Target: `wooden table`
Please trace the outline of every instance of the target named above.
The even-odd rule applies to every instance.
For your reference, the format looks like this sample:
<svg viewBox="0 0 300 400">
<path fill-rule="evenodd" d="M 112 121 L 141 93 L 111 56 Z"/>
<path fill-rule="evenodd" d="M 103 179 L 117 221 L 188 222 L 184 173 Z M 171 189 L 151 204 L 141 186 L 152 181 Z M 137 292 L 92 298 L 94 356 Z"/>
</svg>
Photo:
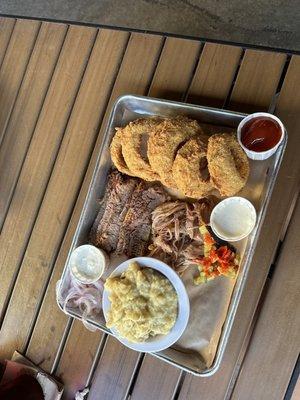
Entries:
<svg viewBox="0 0 300 400">
<path fill-rule="evenodd" d="M 300 246 L 299 241 L 300 205 L 297 201 L 300 165 L 300 56 L 141 33 L 27 20 L 1 19 L 0 23 L 0 267 L 0 305 L 1 309 L 0 356 L 10 358 L 14 350 L 18 350 L 44 369 L 60 378 L 66 386 L 65 399 L 73 399 L 75 391 L 91 384 L 89 399 L 130 399 L 135 400 L 202 399 L 275 400 L 284 398 L 295 365 L 299 349 Z M 91 333 L 80 323 L 70 319 L 58 309 L 55 299 L 55 284 L 60 277 L 88 187 L 111 108 L 117 97 L 125 93 L 140 94 L 248 112 L 271 109 L 284 121 L 289 135 L 288 146 L 274 190 L 237 314 L 237 318 L 219 371 L 210 378 L 196 378 L 147 355 L 139 354 L 124 347 L 114 339 L 99 332 Z"/>
</svg>

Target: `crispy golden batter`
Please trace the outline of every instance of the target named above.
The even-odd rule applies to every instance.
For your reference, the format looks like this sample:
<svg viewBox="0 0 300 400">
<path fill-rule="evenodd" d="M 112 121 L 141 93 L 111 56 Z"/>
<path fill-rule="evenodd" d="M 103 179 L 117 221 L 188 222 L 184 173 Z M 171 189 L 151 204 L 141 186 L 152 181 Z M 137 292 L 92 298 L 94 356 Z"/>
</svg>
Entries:
<svg viewBox="0 0 300 400">
<path fill-rule="evenodd" d="M 199 135 L 188 140 L 178 151 L 172 167 L 173 177 L 178 188 L 184 195 L 194 198 L 201 198 L 209 193 L 213 188 L 209 178 L 209 174 L 207 168 L 207 163 L 206 154 L 208 137 L 203 135 Z"/>
<path fill-rule="evenodd" d="M 246 184 L 249 174 L 249 163 L 246 155 L 240 146 L 234 134 L 222 133 L 224 134 L 215 134 L 209 138 L 207 154 L 208 166 L 211 182 L 220 192 L 221 195 L 226 196 L 232 196 L 239 192 Z"/>
<path fill-rule="evenodd" d="M 116 168 L 121 172 L 128 175 L 133 176 L 135 175 L 129 170 L 123 156 L 122 151 L 122 134 L 123 130 L 119 128 L 117 128 L 116 132 L 112 140 L 110 147 L 110 152 L 112 161 Z"/>
<path fill-rule="evenodd" d="M 172 168 L 175 156 L 179 146 L 194 135 L 202 132 L 202 131 L 196 120 L 191 120 L 185 117 L 180 116 L 172 119 L 166 119 L 157 126 L 153 135 L 150 136 L 148 143 L 148 158 L 151 166 L 154 171 L 157 172 L 160 177 L 161 182 L 168 187 L 173 188 L 177 188 L 176 184 L 173 178 L 172 172 Z"/>
<path fill-rule="evenodd" d="M 154 130 L 161 121 L 161 118 L 141 118 L 129 123 L 126 127 L 122 129 L 122 152 L 126 165 L 132 174 L 147 181 L 154 181 L 159 180 L 159 176 L 152 169 L 147 159 L 146 150 L 143 152 L 143 143 L 147 144 L 147 139 L 153 134 Z"/>
</svg>

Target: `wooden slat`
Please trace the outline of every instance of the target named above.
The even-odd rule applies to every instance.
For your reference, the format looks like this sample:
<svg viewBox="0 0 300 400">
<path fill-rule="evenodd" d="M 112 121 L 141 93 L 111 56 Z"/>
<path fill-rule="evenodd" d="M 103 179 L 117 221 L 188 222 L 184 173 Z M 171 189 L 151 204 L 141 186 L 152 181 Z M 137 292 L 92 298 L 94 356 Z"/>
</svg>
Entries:
<svg viewBox="0 0 300 400">
<path fill-rule="evenodd" d="M 90 156 L 96 137 L 98 127 L 106 106 L 106 101 L 129 35 L 125 32 L 102 30 L 96 42 L 67 127 L 46 192 L 43 199 L 21 266 L 18 277 L 1 330 L 0 345 L 14 332 L 14 338 L 6 346 L 6 353 L 10 354 L 15 349 L 23 349 L 38 305 L 49 277 L 75 202 Z M 22 306 L 26 301 L 26 318 L 22 318 L 23 313 Z M 14 331 L 17 323 L 18 331 Z M 38 280 L 39 285 L 35 285 Z"/>
<path fill-rule="evenodd" d="M 34 43 L 41 24 L 37 21 L 17 20 L 6 51 L 0 71 L 1 92 L 0 101 L 0 144 L 1 144 L 5 131 L 6 126 L 18 92 Z"/>
<path fill-rule="evenodd" d="M 300 396 L 300 377 L 298 377 L 297 382 L 294 388 L 291 398 L 291 400 L 299 400 Z"/>
<path fill-rule="evenodd" d="M 136 352 L 128 349 L 115 339 L 113 338 L 109 338 L 106 343 L 99 361 L 91 389 L 89 395 L 89 400 L 97 399 L 101 392 L 101 399 L 105 400 L 106 399 L 124 399 L 127 397 L 129 385 L 132 379 L 134 371 L 137 365 L 138 358 Z"/>
<path fill-rule="evenodd" d="M 2 64 L 11 35 L 13 31 L 16 20 L 12 18 L 10 19 L 2 17 L 0 17 L 0 66 Z"/>
<path fill-rule="evenodd" d="M 48 88 L 51 77 L 63 42 L 67 27 L 61 24 L 43 23 L 38 35 L 17 99 L 10 118 L 2 144 L 0 148 L 0 185 L 1 189 L 0 200 L 0 231 L 2 226 L 16 182 L 32 136 L 37 119 Z"/>
<path fill-rule="evenodd" d="M 245 360 L 235 388 L 233 398 L 238 399 L 250 390 L 254 398 L 275 399 L 283 398 L 297 359 L 300 347 L 299 327 L 300 323 L 300 310 L 298 306 L 300 302 L 300 271 L 299 267 L 300 249 L 299 235 L 300 217 L 300 202 L 299 200 L 292 218 L 289 229 L 268 290 L 265 302 L 260 313 L 249 348 L 246 354 Z M 300 96 L 299 92 L 300 82 L 300 57 L 293 59 L 278 102 L 277 111 L 283 120 L 288 115 L 286 126 L 292 141 L 298 135 L 298 129 L 300 122 Z M 273 385 L 267 384 L 271 381 Z"/>
<path fill-rule="evenodd" d="M 60 363 L 56 374 L 59 380 L 64 383 L 65 388 L 64 393 L 64 399 L 74 399 L 74 395 L 78 390 L 82 389 L 82 385 L 84 382 L 84 377 L 87 378 L 86 376 L 82 377 L 82 369 L 77 367 L 85 365 L 88 372 L 93 363 L 95 355 L 97 351 L 98 343 L 104 335 L 100 331 L 95 332 L 85 331 L 85 335 L 82 335 L 82 323 L 78 321 L 74 321 L 72 328 L 73 334 L 68 340 L 66 344 L 66 348 L 64 352 L 64 356 Z M 72 341 L 72 345 L 68 346 L 70 339 Z"/>
<path fill-rule="evenodd" d="M 56 282 L 60 279 L 70 246 L 75 232 L 68 230 L 61 249 L 59 253 L 49 282 L 47 288 L 31 337 L 26 350 L 26 356 L 33 362 L 38 365 L 44 370 L 52 373 L 53 368 L 56 356 L 59 351 L 60 344 L 66 330 L 69 319 L 57 306 L 55 308 L 56 296 Z"/>
<path fill-rule="evenodd" d="M 146 400 L 158 399 L 165 400 L 172 399 L 177 387 L 178 382 L 181 374 L 180 370 L 152 356 L 148 355 L 144 359 L 133 391 L 130 398 L 133 400 L 137 400 L 141 399 Z"/>
<path fill-rule="evenodd" d="M 240 399 L 243 394 L 251 392 L 252 398 L 273 399 L 283 399 L 298 357 L 300 346 L 299 328 L 300 324 L 300 310 L 297 306 L 300 302 L 300 271 L 299 267 L 300 245 L 298 233 L 300 224 L 300 201 L 298 201 L 288 232 L 269 287 L 266 298 L 260 313 L 236 386 L 233 393 L 232 399 Z"/>
<path fill-rule="evenodd" d="M 150 96 L 180 101 L 188 87 L 192 73 L 194 69 L 201 46 L 201 42 L 174 38 L 167 38 L 156 70 L 153 79 L 149 92 Z"/>
<path fill-rule="evenodd" d="M 137 34 L 132 34 L 115 84 L 112 93 L 107 111 L 103 120 L 101 129 L 90 164 L 68 231 L 66 238 L 62 247 L 55 266 L 54 273 L 47 291 L 40 315 L 33 333 L 27 352 L 30 358 L 35 358 L 37 354 L 44 354 L 43 358 L 47 360 L 42 368 L 51 369 L 55 355 L 61 340 L 61 336 L 65 329 L 67 320 L 58 308 L 54 306 L 53 290 L 56 282 L 60 277 L 68 249 L 77 224 L 84 200 L 92 174 L 111 108 L 114 102 L 119 95 L 130 92 L 143 94 L 149 83 L 150 79 L 159 54 L 162 41 L 162 37 Z M 70 352 L 76 348 L 75 338 L 72 329 L 70 333 L 70 338 L 61 359 L 62 364 L 66 350 Z M 50 332 L 48 324 L 48 313 L 55 307 L 53 314 L 53 322 L 56 327 L 55 332 Z M 77 368 L 81 366 L 83 378 L 81 382 L 84 386 L 85 378 L 89 372 L 89 366 L 81 364 L 80 366 L 77 363 Z M 82 325 L 80 335 L 90 341 L 99 342 L 99 338 L 95 336 L 88 339 L 86 330 Z M 122 382 L 122 375 L 116 378 L 116 384 L 120 385 L 118 378 Z"/>
<path fill-rule="evenodd" d="M 189 376 L 184 381 L 179 399 L 186 400 L 193 399 L 200 395 L 208 399 L 224 399 L 226 392 L 231 390 L 230 386 L 235 368 L 240 366 L 235 364 L 240 361 L 239 356 L 252 319 L 270 266 L 277 246 L 281 228 L 284 222 L 298 184 L 299 165 L 300 161 L 297 154 L 293 149 L 300 147 L 300 139 L 293 124 L 289 130 L 289 118 L 291 114 L 290 104 L 295 108 L 298 101 L 298 90 L 295 84 L 295 71 L 299 66 L 299 57 L 294 57 L 287 74 L 280 97 L 286 99 L 277 110 L 278 114 L 286 124 L 290 135 L 287 149 L 285 155 L 266 215 L 254 256 L 248 274 L 244 290 L 237 312 L 231 335 L 228 342 L 221 366 L 217 372 L 211 377 L 203 379 Z M 254 86 L 254 76 L 258 90 L 263 84 L 254 69 L 251 73 L 248 69 L 247 73 L 250 85 Z M 289 101 L 284 95 L 285 91 L 289 92 Z M 275 70 L 271 67 L 270 74 Z M 269 107 L 266 102 L 265 108 Z"/>
<path fill-rule="evenodd" d="M 205 43 L 199 62 L 188 93 L 187 101 L 191 103 L 202 104 L 207 106 L 222 107 L 231 87 L 234 76 L 239 64 L 240 59 L 242 55 L 242 51 L 241 47 L 223 45 L 210 43 Z"/>
<path fill-rule="evenodd" d="M 11 286 L 19 268 L 41 201 L 57 154 L 82 76 L 95 36 L 96 30 L 77 27 L 71 27 L 69 31 L 50 86 L 28 151 L 0 237 L 0 265 L 1 270 L 0 293 L 0 303 L 1 311 L 4 310 L 6 300 L 11 290 Z M 10 337 L 5 336 L 0 330 L 1 356 L 11 356 L 13 349 Z M 42 257 L 39 264 L 44 268 L 49 267 Z M 13 330 L 16 340 L 18 336 L 14 325 Z M 39 258 L 39 252 L 33 256 Z"/>
<path fill-rule="evenodd" d="M 238 76 L 235 84 L 233 90 L 228 108 L 249 113 L 267 109 L 265 104 L 269 104 L 272 97 L 276 92 L 276 91 L 284 64 L 286 60 L 286 55 L 282 53 L 277 53 L 252 50 L 246 50 L 245 54 L 243 58 Z M 259 80 L 260 85 L 256 85 Z"/>
</svg>

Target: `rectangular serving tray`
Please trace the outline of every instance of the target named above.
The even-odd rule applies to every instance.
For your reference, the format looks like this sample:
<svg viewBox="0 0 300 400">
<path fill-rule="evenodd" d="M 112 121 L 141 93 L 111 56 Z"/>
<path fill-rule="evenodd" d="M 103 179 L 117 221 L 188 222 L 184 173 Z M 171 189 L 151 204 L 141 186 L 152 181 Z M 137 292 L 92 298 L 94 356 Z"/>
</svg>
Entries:
<svg viewBox="0 0 300 400">
<path fill-rule="evenodd" d="M 131 95 L 126 95 L 119 98 L 114 105 L 100 149 L 94 172 L 78 224 L 69 252 L 61 278 L 59 291 L 63 291 L 68 273 L 68 263 L 71 252 L 80 245 L 87 243 L 90 230 L 99 209 L 99 200 L 103 197 L 108 173 L 112 165 L 109 150 L 109 145 L 117 127 L 126 125 L 128 122 L 141 117 L 157 115 L 164 117 L 171 117 L 177 115 L 183 115 L 197 120 L 206 127 L 206 132 L 210 133 L 236 130 L 239 123 L 246 115 L 236 112 L 153 98 Z M 200 371 L 184 365 L 178 360 L 171 358 L 162 351 L 153 355 L 179 368 L 198 376 L 207 377 L 216 372 L 220 365 L 231 330 L 237 309 L 243 290 L 246 278 L 267 207 L 287 142 L 287 135 L 274 156 L 267 160 L 253 163 L 250 159 L 250 168 L 255 170 L 247 184 L 244 195 L 254 203 L 257 211 L 257 225 L 245 243 L 245 251 L 242 259 L 239 274 L 231 298 L 226 318 L 222 330 L 214 360 L 210 368 Z M 101 322 L 89 318 L 87 323 L 109 334 L 113 334 L 105 326 L 104 317 Z M 68 308 L 67 312 L 70 316 L 81 319 L 79 310 Z M 58 302 L 59 306 L 62 310 L 62 305 Z"/>
</svg>

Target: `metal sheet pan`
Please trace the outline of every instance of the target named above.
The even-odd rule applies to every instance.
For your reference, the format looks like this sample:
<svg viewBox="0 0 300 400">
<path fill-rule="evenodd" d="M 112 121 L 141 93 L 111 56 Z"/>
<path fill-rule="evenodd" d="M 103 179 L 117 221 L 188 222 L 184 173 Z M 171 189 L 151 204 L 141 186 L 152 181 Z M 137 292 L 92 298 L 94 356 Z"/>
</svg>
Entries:
<svg viewBox="0 0 300 400">
<path fill-rule="evenodd" d="M 105 190 L 105 184 L 111 165 L 109 146 L 117 126 L 124 126 L 130 121 L 143 116 L 159 115 L 165 117 L 169 117 L 177 115 L 184 115 L 198 120 L 207 133 L 230 131 L 234 130 L 245 116 L 245 114 L 224 110 L 146 97 L 130 95 L 124 95 L 117 100 L 111 114 L 106 132 L 100 150 L 93 176 L 80 218 L 69 252 L 61 279 L 60 288 L 62 292 L 68 279 L 68 262 L 70 254 L 77 246 L 87 243 L 89 232 L 99 208 L 99 200 L 103 197 Z M 243 248 L 244 252 L 238 277 L 235 284 L 226 316 L 212 365 L 208 368 L 201 370 L 188 366 L 168 352 L 164 351 L 153 354 L 159 358 L 173 365 L 198 376 L 209 376 L 216 372 L 220 365 L 230 333 L 253 254 L 255 250 L 256 243 L 266 210 L 287 142 L 287 134 L 285 140 L 273 157 L 261 162 L 250 162 L 252 172 L 248 182 L 242 194 L 253 202 L 256 207 L 258 214 L 256 228 L 244 243 Z M 106 328 L 103 316 L 98 320 L 87 320 L 91 325 L 111 335 L 110 330 Z M 68 308 L 68 314 L 73 317 L 81 319 L 81 315 L 78 310 Z"/>
</svg>

